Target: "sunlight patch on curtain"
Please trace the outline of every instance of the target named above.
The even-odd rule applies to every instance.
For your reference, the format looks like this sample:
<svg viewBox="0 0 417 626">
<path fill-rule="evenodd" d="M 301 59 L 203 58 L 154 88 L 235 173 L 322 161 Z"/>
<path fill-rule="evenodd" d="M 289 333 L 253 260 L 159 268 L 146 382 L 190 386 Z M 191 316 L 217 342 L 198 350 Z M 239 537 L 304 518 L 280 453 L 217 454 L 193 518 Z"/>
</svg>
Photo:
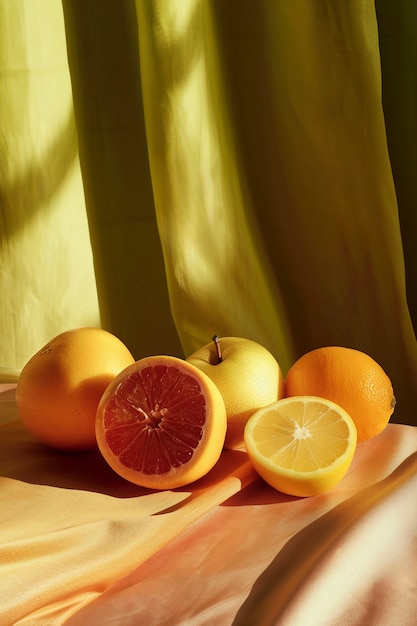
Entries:
<svg viewBox="0 0 417 626">
<path fill-rule="evenodd" d="M 156 210 L 165 259 L 173 315 L 186 354 L 208 341 L 213 334 L 243 336 L 259 341 L 281 356 L 284 362 L 288 357 L 284 316 L 279 314 L 268 268 L 251 214 L 251 206 L 239 168 L 234 142 L 228 123 L 227 100 L 223 98 L 224 84 L 216 49 L 209 5 L 204 1 L 181 2 L 180 18 L 176 15 L 172 29 L 172 3 L 163 1 L 151 4 L 137 3 L 140 49 L 145 101 L 145 112 Z"/>
<path fill-rule="evenodd" d="M 19 370 L 27 359 L 54 335 L 71 327 L 100 324 L 90 244 L 78 157 L 76 133 L 72 110 L 72 96 L 68 69 L 61 3 L 42 1 L 0 2 L 0 199 L 0 338 L 0 367 Z"/>
</svg>

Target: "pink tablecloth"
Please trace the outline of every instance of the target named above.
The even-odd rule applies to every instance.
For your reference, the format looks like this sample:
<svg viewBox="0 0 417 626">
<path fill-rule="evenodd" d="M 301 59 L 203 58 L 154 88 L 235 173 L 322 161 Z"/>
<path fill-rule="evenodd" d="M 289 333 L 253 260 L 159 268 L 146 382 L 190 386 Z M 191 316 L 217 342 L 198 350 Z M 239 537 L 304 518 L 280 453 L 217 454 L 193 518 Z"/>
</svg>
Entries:
<svg viewBox="0 0 417 626">
<path fill-rule="evenodd" d="M 227 452 L 210 475 L 186 489 L 156 493 L 128 484 L 111 472 L 97 452 L 72 456 L 48 450 L 27 434 L 15 413 L 13 385 L 0 387 L 0 626 L 19 624 L 34 626 L 134 626 L 217 625 L 348 626 L 412 626 L 417 623 L 417 427 L 391 424 L 375 439 L 360 445 L 347 475 L 333 492 L 314 498 L 293 498 L 276 492 L 255 475 L 244 452 Z"/>
</svg>

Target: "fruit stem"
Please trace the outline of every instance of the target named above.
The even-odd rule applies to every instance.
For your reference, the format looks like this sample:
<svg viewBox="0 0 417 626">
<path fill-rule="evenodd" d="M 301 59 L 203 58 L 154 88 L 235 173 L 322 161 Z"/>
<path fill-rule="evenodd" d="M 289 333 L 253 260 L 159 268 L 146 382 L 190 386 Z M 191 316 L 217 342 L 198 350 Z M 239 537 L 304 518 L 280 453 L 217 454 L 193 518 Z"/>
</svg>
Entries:
<svg viewBox="0 0 417 626">
<path fill-rule="evenodd" d="M 218 358 L 218 363 L 222 362 L 222 355 L 220 339 L 218 335 L 216 333 L 212 338 L 215 344 L 217 356 Z"/>
</svg>

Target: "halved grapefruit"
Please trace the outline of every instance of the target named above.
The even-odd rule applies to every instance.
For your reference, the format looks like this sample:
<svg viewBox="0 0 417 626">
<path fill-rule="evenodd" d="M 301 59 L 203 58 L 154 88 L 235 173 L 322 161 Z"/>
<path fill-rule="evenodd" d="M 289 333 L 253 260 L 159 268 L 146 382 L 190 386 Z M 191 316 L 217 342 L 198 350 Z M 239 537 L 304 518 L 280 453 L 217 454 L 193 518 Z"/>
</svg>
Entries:
<svg viewBox="0 0 417 626">
<path fill-rule="evenodd" d="M 219 390 L 209 377 L 193 365 L 177 357 L 161 355 L 146 357 L 125 368 L 114 380 L 105 391 L 98 406 L 96 417 L 96 437 L 99 448 L 106 461 L 120 476 L 133 483 L 150 489 L 172 489 L 191 483 L 205 475 L 218 461 L 225 441 L 227 422 L 225 406 Z"/>
</svg>

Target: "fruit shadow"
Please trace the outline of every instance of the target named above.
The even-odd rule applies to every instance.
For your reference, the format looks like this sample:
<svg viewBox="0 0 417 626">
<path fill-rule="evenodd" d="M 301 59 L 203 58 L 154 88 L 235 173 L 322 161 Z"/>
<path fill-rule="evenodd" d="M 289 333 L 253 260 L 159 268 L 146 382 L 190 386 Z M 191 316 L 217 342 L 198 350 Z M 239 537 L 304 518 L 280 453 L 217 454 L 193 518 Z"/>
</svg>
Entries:
<svg viewBox="0 0 417 626">
<path fill-rule="evenodd" d="M 299 497 L 286 494 L 278 491 L 267 484 L 261 477 L 257 477 L 254 481 L 246 486 L 240 491 L 224 502 L 223 502 L 221 506 L 230 507 L 241 506 L 239 507 L 250 506 L 262 506 L 270 504 L 271 505 L 291 502 L 303 499 Z"/>
<path fill-rule="evenodd" d="M 102 456 L 98 448 L 88 452 L 68 453 L 52 449 L 41 443 L 27 431 L 18 417 L 0 425 L 0 476 L 18 480 L 28 483 L 70 489 L 84 490 L 120 498 L 129 498 L 147 495 L 157 491 L 138 486 L 122 478 L 110 467 Z M 218 462 L 207 475 L 193 483 L 172 490 L 173 492 L 190 494 L 182 502 L 172 508 L 177 509 L 206 492 L 212 492 L 214 505 L 229 506 L 240 506 L 273 503 L 290 500 L 291 496 L 285 496 L 269 487 L 256 473 L 252 467 L 245 451 L 239 450 L 224 450 Z M 159 513 L 170 513 L 170 509 Z"/>
<path fill-rule="evenodd" d="M 76 489 L 95 492 L 118 497 L 136 497 L 150 492 L 127 481 L 117 475 L 110 467 L 99 452 L 98 448 L 87 452 L 67 453 L 50 448 L 36 440 L 26 429 L 20 419 L 16 418 L 0 425 L 0 476 L 17 480 L 32 484 L 44 485 L 68 489 Z"/>
<path fill-rule="evenodd" d="M 155 491 L 135 485 L 116 474 L 103 458 L 98 448 L 88 452 L 68 453 L 52 449 L 41 443 L 27 431 L 20 419 L 15 417 L 15 413 L 8 415 L 5 423 L 0 423 L 0 476 L 29 483 L 68 489 L 76 489 L 93 492 L 120 498 L 130 498 L 155 493 Z M 191 484 L 171 490 L 175 492 L 189 494 L 182 502 L 172 509 L 176 509 L 207 492 L 213 499 L 213 506 L 240 506 L 273 503 L 290 499 L 269 487 L 256 473 L 252 467 L 245 451 L 239 450 L 224 450 L 218 462 L 207 475 Z M 11 403 L 14 399 L 12 390 L 8 399 Z M 164 509 L 160 514 L 171 512 Z"/>
<path fill-rule="evenodd" d="M 256 472 L 252 466 L 245 451 L 241 450 L 224 450 L 218 462 L 206 476 L 185 487 L 189 492 L 189 496 L 180 502 L 153 515 L 162 515 L 180 510 L 185 504 L 189 505 L 193 500 L 197 501 L 205 493 L 211 492 L 213 508 L 217 506 L 227 507 L 232 506 L 251 506 L 273 504 L 298 500 L 299 498 L 280 493 L 268 485 Z M 185 488 L 173 489 L 174 492 L 183 492 Z M 228 496 L 226 492 L 233 490 L 235 492 Z"/>
<path fill-rule="evenodd" d="M 47 447 L 30 434 L 17 416 L 15 398 L 15 385 L 3 387 L 0 400 L 0 476 L 18 480 L 28 483 L 70 489 L 89 491 L 120 498 L 128 498 L 147 495 L 156 491 L 138 486 L 123 479 L 113 471 L 104 459 L 98 449 L 80 453 L 66 453 Z M 200 496 L 205 492 L 209 493 L 214 505 L 229 506 L 242 506 L 250 504 L 276 503 L 278 499 L 287 501 L 286 497 L 270 488 L 256 473 L 251 466 L 245 450 L 224 450 L 218 462 L 207 475 L 191 484 L 171 491 L 187 494 L 182 504 Z M 173 508 L 181 508 L 180 504 Z"/>
<path fill-rule="evenodd" d="M 30 483 L 68 489 L 76 489 L 94 492 L 121 498 L 137 497 L 156 492 L 153 490 L 138 486 L 120 477 L 107 463 L 97 448 L 87 452 L 67 453 L 53 449 L 41 443 L 29 433 L 19 418 L 15 417 L 0 425 L 0 476 Z M 241 465 L 247 460 L 245 454 L 228 451 L 223 454 L 213 470 L 200 480 L 172 491 L 194 495 L 211 489 L 215 490 L 219 483 L 237 474 Z"/>
</svg>

